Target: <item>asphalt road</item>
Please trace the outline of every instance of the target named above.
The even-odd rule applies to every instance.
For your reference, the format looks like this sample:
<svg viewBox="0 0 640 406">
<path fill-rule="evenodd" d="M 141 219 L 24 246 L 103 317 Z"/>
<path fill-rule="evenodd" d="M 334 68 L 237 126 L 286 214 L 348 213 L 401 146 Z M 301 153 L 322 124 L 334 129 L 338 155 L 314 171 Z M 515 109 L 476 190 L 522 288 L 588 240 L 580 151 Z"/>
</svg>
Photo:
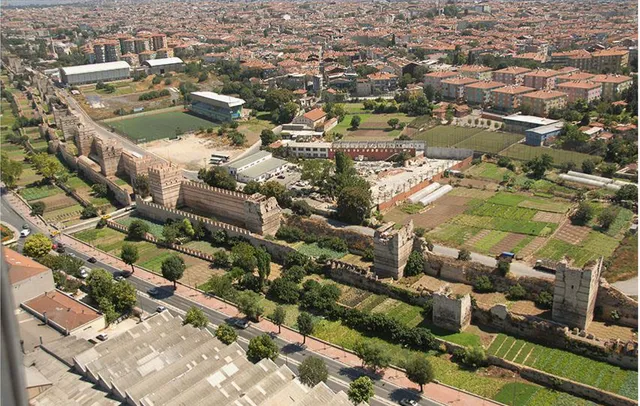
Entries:
<svg viewBox="0 0 640 406">
<path fill-rule="evenodd" d="M 138 301 L 144 311 L 153 312 L 159 304 L 166 305 L 170 310 L 184 314 L 190 307 L 195 306 L 202 309 L 214 325 L 219 325 L 228 321 L 229 317 L 219 312 L 202 306 L 186 298 L 172 294 L 173 290 L 170 284 L 160 287 L 160 293 L 151 299 L 145 292 L 156 286 L 138 278 L 134 274 L 127 279 L 138 289 Z M 440 406 L 440 403 L 426 399 L 422 399 L 416 391 L 396 386 L 389 382 L 372 377 L 375 385 L 375 397 L 371 399 L 369 403 L 376 406 L 393 405 L 404 399 L 413 399 L 426 406 Z M 327 385 L 337 392 L 341 390 L 346 392 L 350 381 L 365 374 L 362 370 L 348 366 L 336 360 L 322 356 L 325 361 L 330 375 Z M 286 364 L 297 374 L 297 367 L 305 358 L 315 354 L 296 344 L 289 343 L 275 336 L 275 340 L 280 348 L 280 355 L 276 363 L 280 365 Z M 41 231 L 35 225 L 30 223 L 17 214 L 5 199 L 4 194 L 1 201 L 2 207 L 0 219 L 18 228 L 26 223 L 30 225 L 33 232 Z M 244 330 L 238 330 L 239 340 L 240 345 L 246 350 L 249 339 L 264 333 L 251 325 L 250 327 Z M 112 273 L 122 271 L 99 261 L 94 264 L 86 263 L 85 265 L 91 268 L 102 268 Z M 67 246 L 66 252 L 86 261 L 88 256 Z M 18 241 L 18 250 L 21 251 L 24 238 Z"/>
</svg>

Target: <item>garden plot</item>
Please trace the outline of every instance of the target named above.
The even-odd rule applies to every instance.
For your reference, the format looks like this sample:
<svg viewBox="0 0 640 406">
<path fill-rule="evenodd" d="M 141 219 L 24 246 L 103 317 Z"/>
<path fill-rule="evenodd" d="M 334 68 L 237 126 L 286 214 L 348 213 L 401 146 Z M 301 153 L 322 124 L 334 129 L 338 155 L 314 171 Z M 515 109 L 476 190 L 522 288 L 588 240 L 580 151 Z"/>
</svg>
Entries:
<svg viewBox="0 0 640 406">
<path fill-rule="evenodd" d="M 471 188 L 465 188 L 457 187 L 452 190 L 447 196 L 455 196 L 471 198 L 480 199 L 488 199 L 495 195 L 495 192 L 487 190 L 483 190 Z"/>
<path fill-rule="evenodd" d="M 607 258 L 611 256 L 619 243 L 617 239 L 595 231 L 590 231 L 588 235 L 578 244 L 571 244 L 555 238 L 550 239 L 546 244 L 535 253 L 537 258 L 545 258 L 558 261 L 566 257 L 572 260 L 573 266 L 580 267 L 584 266 L 589 261 L 594 260 L 601 256 Z"/>
<path fill-rule="evenodd" d="M 467 209 L 466 204 L 472 199 L 463 197 L 453 196 L 449 193 L 439 199 L 432 205 L 423 212 L 410 215 L 405 214 L 399 206 L 395 208 L 385 215 L 385 221 L 393 221 L 400 224 L 404 224 L 413 219 L 414 227 L 422 227 L 426 229 L 431 229 L 449 220 L 462 213 Z"/>
<path fill-rule="evenodd" d="M 541 346 L 507 336 L 503 334 L 499 334 L 489 348 L 488 353 L 492 355 L 550 373 L 621 395 L 633 399 L 638 399 L 638 372 L 626 370 L 606 363 L 597 361 L 565 351 Z"/>
<path fill-rule="evenodd" d="M 513 174 L 513 172 L 505 168 L 500 167 L 495 164 L 487 162 L 484 162 L 479 164 L 472 167 L 465 171 L 465 175 L 470 175 L 475 177 L 487 179 L 492 180 L 498 182 L 502 182 L 505 174 Z"/>
<path fill-rule="evenodd" d="M 340 298 L 339 297 L 338 302 L 346 306 L 350 307 L 354 307 L 358 305 L 364 301 L 369 297 L 373 295 L 371 292 L 357 288 L 353 287 L 348 287 L 346 286 L 341 289 L 342 291 Z"/>
<path fill-rule="evenodd" d="M 555 238 L 570 244 L 578 244 L 584 240 L 589 234 L 591 230 L 589 227 L 580 226 L 572 225 L 568 220 L 559 228 L 554 237 Z"/>
<path fill-rule="evenodd" d="M 533 216 L 533 221 L 545 222 L 556 223 L 561 223 L 565 218 L 564 214 L 556 213 L 539 211 Z"/>
</svg>

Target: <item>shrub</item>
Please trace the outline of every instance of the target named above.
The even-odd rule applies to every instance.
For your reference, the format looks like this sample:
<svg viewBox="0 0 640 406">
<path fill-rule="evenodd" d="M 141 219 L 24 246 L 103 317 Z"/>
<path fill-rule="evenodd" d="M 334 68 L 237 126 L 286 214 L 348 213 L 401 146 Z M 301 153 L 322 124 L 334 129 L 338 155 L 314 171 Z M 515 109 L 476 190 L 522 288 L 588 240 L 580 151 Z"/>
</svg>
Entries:
<svg viewBox="0 0 640 406">
<path fill-rule="evenodd" d="M 98 216 L 98 211 L 96 207 L 92 205 L 88 205 L 82 210 L 81 214 L 81 218 L 90 218 Z"/>
<path fill-rule="evenodd" d="M 491 281 L 488 277 L 489 276 L 482 275 L 484 276 L 479 276 L 474 282 L 474 290 L 475 290 L 480 293 L 486 293 L 493 292 L 494 288 L 494 287 Z"/>
<path fill-rule="evenodd" d="M 347 252 L 348 248 L 347 243 L 342 239 L 338 237 L 331 237 L 327 238 L 323 238 L 318 241 L 318 246 L 322 248 L 327 248 L 339 252 Z"/>
<path fill-rule="evenodd" d="M 293 202 L 291 206 L 291 210 L 296 214 L 301 216 L 308 217 L 313 213 L 312 207 L 305 201 L 303 200 L 298 200 Z"/>
<path fill-rule="evenodd" d="M 471 259 L 471 254 L 469 250 L 465 248 L 463 248 L 459 251 L 457 259 L 463 261 L 470 261 Z"/>
<path fill-rule="evenodd" d="M 227 268 L 230 266 L 231 262 L 229 254 L 226 251 L 222 250 L 217 250 L 213 255 L 213 264 L 216 266 L 223 268 Z"/>
<path fill-rule="evenodd" d="M 526 290 L 519 284 L 510 287 L 506 295 L 509 300 L 521 300 L 525 298 L 527 294 Z"/>
<path fill-rule="evenodd" d="M 363 250 L 362 259 L 363 261 L 372 262 L 374 259 L 374 252 L 373 248 L 369 247 Z"/>
<path fill-rule="evenodd" d="M 283 225 L 278 230 L 276 233 L 276 238 L 286 241 L 291 243 L 305 240 L 305 232 L 301 229 L 296 227 Z"/>
<path fill-rule="evenodd" d="M 588 223 L 593 217 L 594 213 L 593 207 L 588 203 L 583 201 L 579 203 L 577 210 L 571 215 L 571 220 L 572 224 L 577 225 L 584 225 Z"/>
<path fill-rule="evenodd" d="M 424 269 L 424 258 L 421 252 L 417 251 L 412 251 L 408 259 L 407 264 L 404 271 L 405 276 L 413 276 L 418 275 L 423 273 Z"/>
<path fill-rule="evenodd" d="M 501 156 L 497 162 L 497 165 L 504 168 L 508 166 L 511 162 L 511 160 L 507 157 Z"/>
<path fill-rule="evenodd" d="M 551 309 L 553 304 L 553 295 L 547 291 L 542 291 L 541 293 L 536 296 L 534 301 L 536 305 L 540 308 L 545 309 Z"/>
<path fill-rule="evenodd" d="M 418 237 L 424 237 L 424 236 L 426 233 L 426 229 L 422 227 L 416 227 L 414 230 L 414 234 Z"/>
<path fill-rule="evenodd" d="M 97 226 L 97 228 L 104 228 L 107 224 L 107 220 L 103 217 L 98 221 Z"/>
<path fill-rule="evenodd" d="M 621 317 L 619 313 L 616 309 L 615 309 L 611 311 L 610 316 L 614 321 L 619 321 Z"/>
<path fill-rule="evenodd" d="M 38 215 L 42 216 L 44 213 L 46 206 L 44 202 L 36 202 L 31 204 L 32 212 L 31 210 L 31 215 Z"/>
<path fill-rule="evenodd" d="M 456 350 L 454 354 L 459 362 L 468 367 L 474 368 L 478 368 L 487 365 L 487 357 L 485 351 L 482 347 L 475 346 L 471 346 L 464 349 L 465 350 L 460 349 Z"/>
<path fill-rule="evenodd" d="M 215 334 L 218 339 L 225 344 L 229 345 L 235 341 L 237 337 L 236 331 L 230 326 L 226 324 L 221 324 L 216 330 Z"/>
<path fill-rule="evenodd" d="M 505 276 L 509 273 L 510 269 L 510 264 L 509 262 L 504 260 L 501 260 L 497 262 L 497 268 L 501 276 L 502 274 L 503 278 Z"/>
</svg>

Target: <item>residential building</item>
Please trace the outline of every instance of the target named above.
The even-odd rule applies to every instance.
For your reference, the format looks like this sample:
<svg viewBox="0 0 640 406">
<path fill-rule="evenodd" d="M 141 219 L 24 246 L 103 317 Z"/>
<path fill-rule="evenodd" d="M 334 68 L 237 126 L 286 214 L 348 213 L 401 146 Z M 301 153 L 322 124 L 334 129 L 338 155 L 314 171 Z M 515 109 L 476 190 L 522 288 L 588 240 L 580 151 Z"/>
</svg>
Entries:
<svg viewBox="0 0 640 406">
<path fill-rule="evenodd" d="M 123 55 L 131 53 L 135 53 L 135 48 L 134 39 L 130 37 L 126 36 L 121 36 L 123 37 L 119 37 L 119 41 L 120 45 L 121 53 Z"/>
<path fill-rule="evenodd" d="M 602 83 L 602 99 L 609 101 L 614 100 L 615 96 L 621 92 L 627 89 L 632 85 L 633 81 L 631 77 L 622 75 L 595 75 L 591 80 L 596 83 Z"/>
<path fill-rule="evenodd" d="M 458 73 L 463 77 L 467 78 L 471 78 L 482 81 L 488 81 L 492 79 L 492 70 L 490 67 L 479 65 L 463 65 L 458 68 Z"/>
<path fill-rule="evenodd" d="M 600 99 L 602 94 L 602 84 L 593 82 L 583 81 L 572 81 L 568 82 L 565 82 L 558 85 L 557 90 L 566 93 L 568 96 L 568 102 L 573 103 L 579 100 L 583 100 L 589 103 Z"/>
<path fill-rule="evenodd" d="M 358 79 L 356 82 L 356 96 L 359 97 L 366 97 L 371 95 L 372 93 L 372 89 L 370 80 L 366 79 Z M 334 89 L 330 89 L 328 90 L 332 90 Z"/>
<path fill-rule="evenodd" d="M 21 306 L 30 313 L 55 329 L 66 335 L 73 334 L 78 334 L 87 338 L 96 336 L 99 332 L 105 328 L 105 317 L 95 309 L 65 294 L 64 292 L 53 290 L 22 303 Z"/>
<path fill-rule="evenodd" d="M 135 38 L 134 39 L 134 43 L 135 53 L 139 53 L 152 50 L 151 42 L 150 38 L 144 37 L 137 37 Z"/>
<path fill-rule="evenodd" d="M 490 90 L 491 95 L 490 97 L 491 109 L 501 112 L 510 113 L 518 110 L 521 104 L 522 96 L 527 93 L 535 91 L 534 88 L 516 85 L 512 85 Z"/>
<path fill-rule="evenodd" d="M 55 284 L 51 270 L 37 262 L 9 248 L 3 247 L 3 255 L 7 265 L 8 279 L 11 285 L 13 298 L 15 307 L 17 307 L 23 302 L 27 301 L 43 294 L 46 292 L 55 290 Z"/>
<path fill-rule="evenodd" d="M 83 65 L 59 68 L 61 81 L 66 85 L 74 85 L 91 83 L 95 83 L 100 81 L 105 82 L 130 78 L 130 65 L 122 60 L 115 62 L 110 62 L 92 65 Z"/>
<path fill-rule="evenodd" d="M 485 106 L 490 104 L 491 100 L 491 91 L 494 89 L 500 88 L 505 86 L 505 84 L 501 82 L 495 81 L 481 81 L 466 85 L 464 92 L 465 98 L 468 104 L 472 105 L 476 105 Z"/>
<path fill-rule="evenodd" d="M 191 92 L 191 103 L 189 106 L 189 110 L 199 115 L 218 121 L 230 121 L 239 119 L 242 115 L 242 105 L 246 102 L 242 99 L 207 91 Z"/>
<path fill-rule="evenodd" d="M 153 33 L 152 38 L 153 49 L 157 51 L 161 49 L 163 49 L 167 48 L 167 38 L 165 34 L 154 34 Z"/>
<path fill-rule="evenodd" d="M 320 158 L 329 159 L 332 151 L 332 143 L 326 142 L 290 142 L 285 146 L 287 146 L 289 153 L 293 156 L 300 158 Z"/>
<path fill-rule="evenodd" d="M 288 165 L 287 161 L 273 157 L 271 152 L 266 151 L 259 151 L 259 152 L 232 162 L 225 166 L 228 172 L 240 182 L 247 183 L 251 181 L 263 182 L 285 171 Z"/>
<path fill-rule="evenodd" d="M 163 48 L 155 51 L 156 53 L 156 58 L 160 59 L 165 58 L 170 58 L 174 57 L 174 53 L 172 48 Z"/>
<path fill-rule="evenodd" d="M 572 51 L 560 52 L 556 52 L 551 54 L 550 65 L 553 66 L 574 67 L 584 71 L 587 71 L 591 70 L 592 60 L 592 54 L 585 50 L 574 50 Z"/>
<path fill-rule="evenodd" d="M 541 146 L 546 144 L 558 137 L 562 131 L 565 123 L 559 120 L 558 122 L 533 128 L 525 130 L 525 144 L 532 146 Z"/>
<path fill-rule="evenodd" d="M 556 77 L 558 86 L 562 83 L 572 81 L 587 81 L 592 79 L 596 75 L 589 73 L 577 71 Z"/>
<path fill-rule="evenodd" d="M 101 41 L 100 43 L 95 43 L 93 46 L 93 52 L 95 60 L 95 63 L 104 63 L 106 62 L 106 58 L 104 45 Z"/>
<path fill-rule="evenodd" d="M 492 72 L 492 77 L 494 81 L 501 82 L 508 85 L 522 85 L 524 81 L 524 75 L 532 71 L 527 68 L 513 66 L 498 70 Z"/>
<path fill-rule="evenodd" d="M 434 90 L 435 93 L 437 91 L 442 92 L 442 81 L 447 79 L 451 79 L 460 76 L 458 72 L 444 71 L 437 72 L 432 72 L 424 75 L 424 84 L 425 88 L 430 85 Z"/>
<path fill-rule="evenodd" d="M 145 51 L 141 51 L 138 55 L 139 64 L 141 65 L 145 62 L 156 58 L 156 54 L 155 51 L 149 50 Z"/>
<path fill-rule="evenodd" d="M 376 95 L 388 93 L 392 92 L 396 90 L 398 86 L 398 76 L 390 73 L 376 72 L 367 76 L 371 84 L 371 88 L 372 94 Z"/>
<path fill-rule="evenodd" d="M 559 122 L 559 120 L 557 120 L 528 115 L 514 114 L 515 115 L 510 115 L 503 118 L 503 122 L 505 126 L 506 131 L 515 133 L 526 134 L 526 131 L 532 129 L 537 128 L 543 126 L 547 126 Z"/>
<path fill-rule="evenodd" d="M 547 117 L 551 109 L 562 109 L 567 106 L 568 96 L 562 92 L 551 90 L 540 90 L 535 92 L 527 93 L 522 96 L 521 109 L 529 114 L 542 117 Z"/>
<path fill-rule="evenodd" d="M 321 108 L 317 108 L 296 117 L 292 120 L 292 124 L 300 124 L 304 125 L 307 129 L 315 129 L 323 124 L 327 117 L 327 113 Z"/>
<path fill-rule="evenodd" d="M 549 69 L 540 69 L 524 74 L 524 80 L 523 84 L 527 87 L 531 87 L 540 90 L 550 90 L 555 88 L 556 84 L 556 77 L 561 74 L 557 71 Z"/>
<path fill-rule="evenodd" d="M 443 98 L 451 100 L 462 101 L 465 99 L 465 86 L 479 81 L 476 79 L 465 77 L 458 77 L 454 78 L 443 80 L 441 84 L 442 86 L 442 94 Z"/>
<path fill-rule="evenodd" d="M 599 73 L 617 73 L 629 65 L 629 51 L 624 49 L 608 49 L 606 50 L 597 51 L 592 54 L 592 70 Z"/>
<path fill-rule="evenodd" d="M 164 74 L 168 72 L 183 72 L 185 64 L 180 58 L 175 57 L 171 58 L 167 58 L 147 60 L 141 64 L 147 68 L 147 74 Z"/>
</svg>

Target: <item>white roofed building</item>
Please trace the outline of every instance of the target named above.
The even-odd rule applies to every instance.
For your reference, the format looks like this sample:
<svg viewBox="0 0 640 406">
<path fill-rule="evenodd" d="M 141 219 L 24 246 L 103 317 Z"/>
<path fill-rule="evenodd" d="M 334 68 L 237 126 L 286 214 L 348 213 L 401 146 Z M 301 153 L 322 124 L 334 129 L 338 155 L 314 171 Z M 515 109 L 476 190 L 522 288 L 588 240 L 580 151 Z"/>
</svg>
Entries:
<svg viewBox="0 0 640 406">
<path fill-rule="evenodd" d="M 207 91 L 201 91 L 190 93 L 191 100 L 191 104 L 188 109 L 199 115 L 218 121 L 230 121 L 241 118 L 242 114 L 242 105 L 246 102 L 242 99 Z"/>
<path fill-rule="evenodd" d="M 105 82 L 126 79 L 130 77 L 130 65 L 124 61 L 111 62 L 96 64 L 67 67 L 60 68 L 60 78 L 63 83 L 67 85 L 74 85 L 91 83 L 95 83 L 100 81 Z"/>
<path fill-rule="evenodd" d="M 183 72 L 185 65 L 183 60 L 177 57 L 172 57 L 168 58 L 151 59 L 143 62 L 142 65 L 147 68 L 146 70 L 148 74 L 164 74 L 171 71 L 176 72 Z"/>
</svg>

